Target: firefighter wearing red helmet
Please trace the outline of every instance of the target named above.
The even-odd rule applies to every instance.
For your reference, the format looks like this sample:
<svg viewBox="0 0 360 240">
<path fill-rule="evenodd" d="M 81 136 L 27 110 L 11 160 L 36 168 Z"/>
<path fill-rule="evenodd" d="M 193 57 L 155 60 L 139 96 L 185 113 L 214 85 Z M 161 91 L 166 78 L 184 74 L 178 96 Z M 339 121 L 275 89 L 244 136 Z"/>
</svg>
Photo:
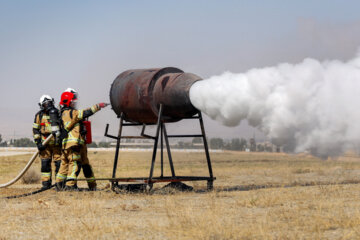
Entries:
<svg viewBox="0 0 360 240">
<path fill-rule="evenodd" d="M 89 190 L 96 190 L 97 185 L 94 174 L 93 170 L 88 157 L 88 153 L 87 144 L 84 144 L 80 147 L 81 165 L 79 165 L 79 169 L 78 173 L 80 173 L 82 167 L 83 173 L 84 175 L 87 180 L 87 182 Z M 80 121 L 81 126 L 81 133 L 85 139 L 88 130 L 84 125 L 84 120 Z M 75 89 L 71 88 L 67 88 L 64 92 L 69 92 L 73 93 L 75 98 L 77 98 L 77 92 Z M 87 110 L 89 109 L 84 109 Z"/>
<path fill-rule="evenodd" d="M 39 151 L 39 155 L 41 160 L 41 171 L 42 189 L 47 189 L 51 187 L 52 179 L 52 160 L 54 161 L 55 169 L 55 176 L 60 168 L 61 152 L 61 147 L 59 141 L 58 141 L 60 133 L 59 125 L 60 125 L 58 108 L 57 110 L 55 107 L 54 99 L 48 95 L 42 95 L 39 102 L 40 110 L 38 113 L 36 113 L 33 125 L 33 137 Z M 42 142 L 53 133 L 54 137 L 47 145 L 43 146 Z"/>
<path fill-rule="evenodd" d="M 74 93 L 70 92 L 63 92 L 61 96 L 61 118 L 63 126 L 62 134 L 62 152 L 61 163 L 59 171 L 56 177 L 56 189 L 59 190 L 65 189 L 66 190 L 76 190 L 77 186 L 76 181 L 79 169 L 79 165 L 81 164 L 81 148 L 85 143 L 84 137 L 81 133 L 81 122 L 84 119 L 89 117 L 98 111 L 102 108 L 106 107 L 108 104 L 104 103 L 100 103 L 95 105 L 88 109 L 82 110 L 77 110 L 76 107 L 77 97 Z"/>
</svg>

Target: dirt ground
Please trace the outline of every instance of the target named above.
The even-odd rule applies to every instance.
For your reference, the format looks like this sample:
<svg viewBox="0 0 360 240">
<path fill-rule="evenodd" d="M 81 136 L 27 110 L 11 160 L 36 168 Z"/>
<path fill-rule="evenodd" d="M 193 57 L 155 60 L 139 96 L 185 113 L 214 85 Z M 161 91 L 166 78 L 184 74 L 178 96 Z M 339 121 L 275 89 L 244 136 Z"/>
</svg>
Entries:
<svg viewBox="0 0 360 240">
<path fill-rule="evenodd" d="M 360 158 L 352 153 L 339 158 L 323 160 L 307 155 L 289 155 L 281 153 L 259 153 L 225 152 L 211 154 L 216 179 L 213 191 L 206 191 L 206 182 L 192 182 L 187 184 L 195 187 L 193 192 L 161 191 L 162 184 L 155 185 L 151 193 L 114 193 L 109 188 L 108 182 L 99 182 L 99 192 L 57 192 L 51 190 L 28 197 L 13 199 L 4 199 L 5 196 L 26 193 L 39 188 L 40 184 L 24 184 L 20 182 L 6 189 L 0 189 L 0 239 L 192 239 L 360 239 Z M 117 177 L 136 177 L 149 175 L 151 152 L 121 152 Z M 204 153 L 176 152 L 173 157 L 177 175 L 208 175 Z M 4 183 L 14 177 L 32 155 L 31 154 L 14 156 L 0 156 L 0 183 Z M 111 173 L 114 153 L 91 151 L 89 156 L 97 177 L 110 177 Z M 38 159 L 31 170 L 41 172 Z M 165 158 L 165 175 L 171 174 Z M 161 172 L 158 163 L 155 170 L 156 176 Z M 86 183 L 80 182 L 80 187 L 86 187 Z"/>
</svg>

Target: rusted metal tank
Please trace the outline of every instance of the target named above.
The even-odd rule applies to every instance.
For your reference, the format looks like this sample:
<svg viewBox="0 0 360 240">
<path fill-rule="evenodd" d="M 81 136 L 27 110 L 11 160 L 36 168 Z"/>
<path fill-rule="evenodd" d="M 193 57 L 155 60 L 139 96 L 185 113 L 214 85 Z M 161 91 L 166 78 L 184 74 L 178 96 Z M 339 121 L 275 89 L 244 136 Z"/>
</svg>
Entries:
<svg viewBox="0 0 360 240">
<path fill-rule="evenodd" d="M 160 103 L 163 104 L 163 122 L 175 122 L 187 117 L 191 117 L 199 111 L 191 104 L 189 96 L 189 91 L 192 84 L 197 81 L 202 80 L 199 76 L 191 73 L 185 73 L 180 69 L 172 67 L 165 68 L 141 69 L 127 70 L 119 75 L 112 84 L 110 92 L 110 99 L 112 108 L 119 117 L 122 112 L 126 121 L 150 124 L 157 122 Z"/>
</svg>

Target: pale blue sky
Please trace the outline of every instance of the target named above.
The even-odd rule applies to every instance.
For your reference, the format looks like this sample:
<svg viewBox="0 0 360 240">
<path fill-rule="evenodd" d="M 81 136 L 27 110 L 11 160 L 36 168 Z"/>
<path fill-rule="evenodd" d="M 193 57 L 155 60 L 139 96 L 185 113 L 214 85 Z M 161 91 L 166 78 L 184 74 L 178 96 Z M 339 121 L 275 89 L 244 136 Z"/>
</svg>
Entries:
<svg viewBox="0 0 360 240">
<path fill-rule="evenodd" d="M 38 109 L 37 103 L 40 96 L 45 93 L 51 94 L 58 103 L 61 92 L 69 86 L 78 90 L 84 107 L 100 101 L 107 101 L 110 84 L 117 75 L 126 69 L 135 68 L 174 66 L 201 76 L 204 78 L 227 71 L 240 72 L 255 67 L 274 65 L 280 62 L 297 62 L 307 57 L 321 59 L 347 59 L 354 56 L 360 44 L 360 1 L 336 1 L 332 0 L 302 1 L 161 1 L 7 1 L 0 1 L 0 133 L 11 138 L 15 131 L 18 136 L 31 136 L 31 125 L 34 115 Z M 206 122 L 210 136 L 237 137 L 248 137 L 255 131 L 244 125 L 234 128 L 224 127 L 207 118 Z M 102 136 L 105 124 L 109 122 L 115 128 L 117 121 L 115 115 L 109 108 L 93 117 L 95 135 Z M 190 122 L 181 126 L 189 127 Z"/>
</svg>

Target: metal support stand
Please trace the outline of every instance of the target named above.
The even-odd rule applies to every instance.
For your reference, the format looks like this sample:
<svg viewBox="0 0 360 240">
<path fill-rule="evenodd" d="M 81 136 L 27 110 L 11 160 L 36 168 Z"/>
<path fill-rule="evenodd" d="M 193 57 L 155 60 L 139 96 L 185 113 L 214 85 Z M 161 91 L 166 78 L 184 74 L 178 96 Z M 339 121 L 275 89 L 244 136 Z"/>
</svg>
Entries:
<svg viewBox="0 0 360 240">
<path fill-rule="evenodd" d="M 161 147 L 161 173 L 160 177 L 163 177 L 163 136 L 164 132 L 163 123 L 161 123 L 160 129 L 161 135 L 160 133 L 161 137 L 160 141 Z"/>
<path fill-rule="evenodd" d="M 172 177 L 175 177 L 175 171 L 174 167 L 171 153 L 170 146 L 168 138 L 167 131 L 164 123 L 163 125 L 164 133 L 166 145 L 168 155 L 169 163 L 172 175 Z"/>
<path fill-rule="evenodd" d="M 124 122 L 124 116 L 123 112 L 119 117 L 121 119 L 117 136 L 109 135 L 108 132 L 109 124 L 106 125 L 105 136 L 117 140 L 116 145 L 115 156 L 111 181 L 113 190 L 117 186 L 119 182 L 133 182 L 147 184 L 151 190 L 153 183 L 160 182 L 171 182 L 194 181 L 207 181 L 207 187 L 209 190 L 213 189 L 213 182 L 216 178 L 213 177 L 213 175 L 210 157 L 208 145 L 205 133 L 205 130 L 202 117 L 201 112 L 194 116 L 185 119 L 199 119 L 201 134 L 193 135 L 168 135 L 165 124 L 162 120 L 163 105 L 160 105 L 158 119 L 156 125 L 157 126 L 155 136 L 146 135 L 145 132 L 146 124 L 136 123 L 128 123 Z M 185 138 L 187 137 L 201 137 L 203 141 L 209 174 L 209 177 L 199 176 L 176 176 L 169 142 L 169 138 Z M 118 161 L 121 139 L 125 139 L 127 138 L 150 139 L 154 140 L 153 150 L 149 176 L 141 178 L 116 178 L 117 165 Z M 122 136 L 122 128 L 128 126 L 142 126 L 141 136 Z M 164 139 L 165 143 L 171 172 L 171 176 L 164 176 L 163 159 Z M 157 152 L 159 138 L 160 136 L 160 155 L 161 173 L 159 177 L 153 177 Z"/>
</svg>

